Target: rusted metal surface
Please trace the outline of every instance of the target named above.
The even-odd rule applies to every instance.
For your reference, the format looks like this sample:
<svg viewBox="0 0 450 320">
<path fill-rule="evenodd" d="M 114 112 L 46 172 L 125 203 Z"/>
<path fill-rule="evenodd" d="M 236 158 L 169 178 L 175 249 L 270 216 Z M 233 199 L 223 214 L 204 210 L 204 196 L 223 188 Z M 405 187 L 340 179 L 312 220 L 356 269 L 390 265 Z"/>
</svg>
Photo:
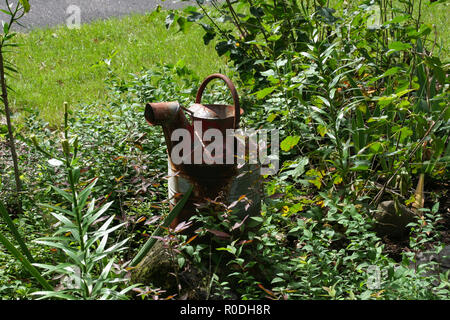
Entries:
<svg viewBox="0 0 450 320">
<path fill-rule="evenodd" d="M 239 127 L 240 117 L 242 111 L 240 107 L 239 97 L 236 89 L 234 85 L 229 78 L 221 74 L 216 73 L 209 76 L 205 79 L 199 88 L 197 94 L 195 103 L 200 104 L 203 93 L 205 89 L 209 82 L 215 79 L 220 79 L 224 81 L 227 85 L 230 90 L 233 99 L 234 107 L 234 124 L 232 128 L 236 129 Z M 213 106 L 211 105 L 205 105 L 208 106 Z"/>
<path fill-rule="evenodd" d="M 166 125 L 177 121 L 179 116 L 185 116 L 180 114 L 181 108 L 177 100 L 172 102 L 167 102 L 151 103 L 147 104 L 145 111 L 145 117 L 148 122 L 153 125 Z"/>
<path fill-rule="evenodd" d="M 259 214 L 261 210 L 261 194 L 260 190 L 261 184 L 261 180 L 260 169 L 258 165 L 251 165 L 247 164 L 237 170 L 237 174 L 230 178 L 221 180 L 223 185 L 218 185 L 209 190 L 201 189 L 196 189 L 200 186 L 213 185 L 217 179 L 201 179 L 191 180 L 189 176 L 179 172 L 174 172 L 173 166 L 169 163 L 168 169 L 169 173 L 168 192 L 171 207 L 175 206 L 178 201 L 193 183 L 195 192 L 186 205 L 184 209 L 172 224 L 172 228 L 176 227 L 180 222 L 185 221 L 191 217 L 195 211 L 196 205 L 203 203 L 209 199 L 229 205 L 235 203 L 230 209 L 232 213 L 242 219 L 247 215 L 251 216 L 255 216 Z M 245 199 L 240 198 L 245 195 Z"/>
<path fill-rule="evenodd" d="M 238 170 L 237 164 L 225 164 L 227 151 L 235 153 L 236 140 L 232 146 L 233 150 L 226 150 L 226 129 L 235 129 L 239 127 L 240 116 L 243 111 L 240 107 L 238 94 L 233 84 L 226 76 L 219 74 L 214 74 L 207 77 L 201 85 L 196 96 L 196 103 L 187 109 L 181 106 L 176 102 L 170 102 L 150 103 L 146 105 L 145 118 L 152 125 L 162 125 L 168 149 L 169 195 L 171 207 L 175 205 L 190 185 L 194 185 L 193 194 L 182 212 L 173 222 L 170 227 L 174 228 L 183 221 L 188 220 L 195 212 L 196 207 L 200 204 L 210 201 L 228 203 L 236 202 L 243 194 L 249 201 L 247 205 L 240 203 L 235 204 L 233 211 L 238 214 L 244 211 L 251 215 L 260 211 L 259 178 L 259 169 L 255 166 L 246 165 Z M 195 137 L 203 137 L 202 133 L 211 128 L 218 129 L 223 135 L 223 164 L 194 164 Z M 171 138 L 173 131 L 180 128 L 188 130 L 191 135 L 191 163 L 174 164 L 171 158 L 172 145 Z M 233 98 L 234 105 L 201 104 L 201 99 L 206 86 L 212 79 L 221 79 L 227 84 Z M 200 141 L 202 152 L 211 142 Z M 192 123 L 190 123 L 184 114 L 183 109 L 189 113 Z"/>
<path fill-rule="evenodd" d="M 173 131 L 179 128 L 184 128 L 189 129 L 190 125 L 181 107 L 177 101 L 172 102 L 148 103 L 145 108 L 145 117 L 147 121 L 150 125 L 161 125 L 163 129 L 164 134 L 166 143 L 168 147 L 169 155 L 172 149 L 171 135 Z"/>
</svg>

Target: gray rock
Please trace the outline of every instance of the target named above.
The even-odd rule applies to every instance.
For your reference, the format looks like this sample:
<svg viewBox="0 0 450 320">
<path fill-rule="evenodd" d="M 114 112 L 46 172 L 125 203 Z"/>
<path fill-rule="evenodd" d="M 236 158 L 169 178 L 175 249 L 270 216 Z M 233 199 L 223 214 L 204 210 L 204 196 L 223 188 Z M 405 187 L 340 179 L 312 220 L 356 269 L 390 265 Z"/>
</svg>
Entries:
<svg viewBox="0 0 450 320">
<path fill-rule="evenodd" d="M 438 256 L 438 261 L 442 268 L 447 269 L 447 270 L 450 269 L 450 245 L 448 245 L 442 249 Z"/>
<path fill-rule="evenodd" d="M 203 279 L 207 276 L 195 268 L 184 268 L 184 270 L 179 270 L 177 263 L 177 259 L 181 255 L 169 247 L 164 245 L 162 241 L 158 241 L 149 252 L 131 273 L 131 279 L 133 283 L 138 283 L 163 289 L 169 294 L 179 293 L 180 299 L 197 300 L 204 300 L 207 296 Z"/>
<path fill-rule="evenodd" d="M 374 215 L 374 218 L 376 222 L 375 226 L 375 230 L 378 235 L 382 237 L 387 236 L 390 238 L 401 238 L 405 237 L 408 233 L 407 225 L 412 222 L 415 222 L 417 218 L 416 214 L 410 209 L 403 205 L 398 203 L 396 206 L 394 199 L 389 201 L 385 201 L 380 203 Z"/>
<path fill-rule="evenodd" d="M 437 276 L 441 273 L 445 273 L 450 270 L 450 245 L 447 245 L 438 253 L 432 251 L 418 252 L 415 256 L 415 261 L 410 263 L 409 268 L 413 269 L 417 271 L 419 266 L 423 265 L 428 264 L 426 271 L 423 275 L 427 277 L 433 276 Z M 437 287 L 441 281 L 437 278 L 437 279 L 433 281 L 433 285 Z"/>
<path fill-rule="evenodd" d="M 175 254 L 171 250 L 163 245 L 159 240 L 145 257 L 132 272 L 131 278 L 134 283 L 141 283 L 147 285 L 152 284 L 157 287 L 175 289 L 177 285 L 176 277 L 174 275 L 176 268 L 173 255 Z"/>
</svg>

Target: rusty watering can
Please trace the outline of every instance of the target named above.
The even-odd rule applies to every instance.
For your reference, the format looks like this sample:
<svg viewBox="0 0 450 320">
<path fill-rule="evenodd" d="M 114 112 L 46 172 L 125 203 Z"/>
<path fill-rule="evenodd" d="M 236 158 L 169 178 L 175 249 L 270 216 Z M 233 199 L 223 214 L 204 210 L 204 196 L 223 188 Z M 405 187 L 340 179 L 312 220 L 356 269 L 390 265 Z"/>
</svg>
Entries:
<svg viewBox="0 0 450 320">
<path fill-rule="evenodd" d="M 243 112 L 240 106 L 237 90 L 229 78 L 221 74 L 212 74 L 205 79 L 198 90 L 194 104 L 188 108 L 183 107 L 176 101 L 170 102 L 148 103 L 145 109 L 145 118 L 150 125 L 161 125 L 163 130 L 168 150 L 169 194 L 171 208 L 180 200 L 183 193 L 193 184 L 193 194 L 184 209 L 172 223 L 170 227 L 175 228 L 180 222 L 188 220 L 195 212 L 195 205 L 212 200 L 231 203 L 245 193 L 253 204 L 245 206 L 249 213 L 260 211 L 259 185 L 259 173 L 256 167 L 252 167 L 249 174 L 242 174 L 241 170 L 249 170 L 248 164 L 239 169 L 235 163 L 227 163 L 226 158 L 229 153 L 235 153 L 236 142 L 227 149 L 226 129 L 238 129 L 240 117 Z M 194 155 L 196 151 L 204 152 L 212 141 L 203 141 L 203 134 L 209 129 L 216 129 L 222 133 L 223 141 L 223 149 L 219 157 L 223 157 L 222 163 L 195 163 Z M 208 104 L 201 104 L 202 95 L 207 85 L 214 79 L 220 79 L 224 81 L 231 92 L 234 105 Z M 187 163 L 174 163 L 171 156 L 176 144 L 172 140 L 172 134 L 178 129 L 184 129 L 189 132 L 190 142 L 192 146 L 190 154 L 183 155 L 183 159 L 188 159 Z M 186 117 L 185 112 L 189 115 L 191 121 Z M 235 206 L 242 211 L 241 207 Z"/>
</svg>

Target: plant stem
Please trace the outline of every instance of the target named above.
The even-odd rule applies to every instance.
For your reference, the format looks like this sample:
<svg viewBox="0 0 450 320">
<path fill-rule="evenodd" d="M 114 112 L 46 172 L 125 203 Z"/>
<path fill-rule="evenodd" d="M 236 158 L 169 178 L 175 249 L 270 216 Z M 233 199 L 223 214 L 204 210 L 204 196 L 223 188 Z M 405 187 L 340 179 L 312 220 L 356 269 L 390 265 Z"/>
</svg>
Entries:
<svg viewBox="0 0 450 320">
<path fill-rule="evenodd" d="M 32 263 L 34 263 L 34 260 L 31 254 L 22 237 L 15 226 L 14 223 L 2 203 L 0 201 L 0 215 L 6 223 L 8 227 L 9 230 L 19 245 L 21 249 L 21 250 L 28 260 Z"/>
<path fill-rule="evenodd" d="M 438 121 L 432 121 L 431 125 L 430 126 L 422 138 L 417 144 L 409 153 L 406 157 L 406 158 L 399 166 L 396 170 L 383 186 L 379 192 L 377 194 L 370 203 L 370 205 L 377 204 L 383 195 L 386 188 L 396 176 L 401 168 L 405 165 L 411 156 L 416 152 L 418 148 L 422 145 L 426 138 L 432 131 L 437 122 Z M 439 121 L 441 117 L 447 111 L 448 107 L 448 105 L 440 114 L 438 118 Z"/>
<path fill-rule="evenodd" d="M 15 145 L 15 141 L 11 121 L 11 111 L 9 105 L 7 87 L 5 76 L 4 62 L 3 49 L 3 43 L 0 47 L 0 81 L 2 93 L 2 99 L 4 104 L 7 124 L 9 141 L 9 145 L 14 168 L 14 172 L 16 185 L 16 190 L 18 194 L 22 191 L 22 184 L 20 178 L 20 174 L 18 164 L 18 159 L 16 150 Z"/>
<path fill-rule="evenodd" d="M 67 139 L 63 143 L 63 151 L 65 155 L 66 164 L 66 168 L 67 168 L 70 187 L 72 194 L 72 205 L 75 212 L 75 216 L 79 234 L 81 251 L 85 251 L 85 247 L 83 238 L 81 220 L 80 210 L 78 202 L 78 198 L 76 193 L 76 189 L 73 171 L 71 163 L 70 154 L 69 148 Z"/>
<path fill-rule="evenodd" d="M 198 0 L 196 0 L 197 5 L 200 7 L 205 15 L 215 27 L 223 36 L 229 39 L 228 35 L 221 29 L 211 17 L 205 9 Z"/>
<path fill-rule="evenodd" d="M 81 250 L 84 252 L 85 248 L 82 231 L 81 220 L 80 211 L 78 205 L 78 199 L 76 194 L 74 181 L 73 176 L 73 171 L 71 167 L 69 167 L 69 182 L 71 186 L 72 195 L 73 199 L 73 205 L 75 210 L 76 216 L 76 220 L 78 228 L 79 233 Z"/>
<path fill-rule="evenodd" d="M 192 192 L 193 187 L 191 186 L 180 201 L 176 205 L 171 211 L 161 226 L 160 226 L 153 232 L 152 236 L 143 246 L 138 253 L 133 259 L 130 264 L 130 267 L 136 267 L 142 260 L 145 256 L 151 249 L 157 241 L 157 237 L 161 235 L 164 229 L 169 227 L 172 222 L 178 215 L 182 211 Z"/>
<path fill-rule="evenodd" d="M 233 21 L 235 25 L 238 29 L 241 35 L 242 39 L 245 39 L 248 33 L 242 29 L 242 27 L 238 17 L 231 4 L 229 0 L 226 0 L 227 5 L 231 14 Z"/>
<path fill-rule="evenodd" d="M 20 2 L 17 3 L 14 11 L 12 11 L 8 1 L 6 1 L 7 7 L 9 11 L 11 17 L 6 31 L 3 35 L 0 42 L 0 83 L 2 92 L 1 96 L 4 104 L 7 124 L 10 149 L 11 155 L 13 162 L 15 179 L 16 185 L 16 189 L 18 196 L 22 190 L 22 183 L 20 179 L 20 173 L 18 163 L 18 159 L 16 150 L 15 145 L 15 141 L 12 127 L 11 118 L 11 111 L 9 105 L 8 94 L 8 90 L 5 75 L 5 62 L 3 54 L 3 49 L 5 44 L 5 40 L 6 36 L 8 36 L 10 28 L 15 21 L 23 16 L 24 12 L 17 18 L 16 17 L 20 7 Z M 21 203 L 19 197 L 19 214 L 22 210 Z"/>
<path fill-rule="evenodd" d="M 417 21 L 417 30 L 419 30 L 420 26 L 421 14 L 422 0 L 419 0 L 418 16 Z"/>
</svg>

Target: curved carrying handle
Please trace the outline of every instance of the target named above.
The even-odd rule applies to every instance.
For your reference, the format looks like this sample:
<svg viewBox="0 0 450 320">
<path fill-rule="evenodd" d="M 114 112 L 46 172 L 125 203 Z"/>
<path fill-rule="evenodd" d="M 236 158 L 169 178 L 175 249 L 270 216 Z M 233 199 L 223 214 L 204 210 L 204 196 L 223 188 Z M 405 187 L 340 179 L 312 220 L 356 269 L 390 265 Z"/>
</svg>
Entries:
<svg viewBox="0 0 450 320">
<path fill-rule="evenodd" d="M 234 104 L 235 109 L 234 122 L 234 129 L 237 129 L 239 125 L 240 117 L 240 108 L 239 97 L 236 89 L 234 85 L 228 77 L 222 74 L 217 73 L 209 76 L 205 78 L 205 79 L 199 88 L 197 94 L 195 103 L 201 104 L 201 100 L 204 90 L 209 82 L 214 79 L 222 79 L 227 85 L 231 92 Z"/>
</svg>

